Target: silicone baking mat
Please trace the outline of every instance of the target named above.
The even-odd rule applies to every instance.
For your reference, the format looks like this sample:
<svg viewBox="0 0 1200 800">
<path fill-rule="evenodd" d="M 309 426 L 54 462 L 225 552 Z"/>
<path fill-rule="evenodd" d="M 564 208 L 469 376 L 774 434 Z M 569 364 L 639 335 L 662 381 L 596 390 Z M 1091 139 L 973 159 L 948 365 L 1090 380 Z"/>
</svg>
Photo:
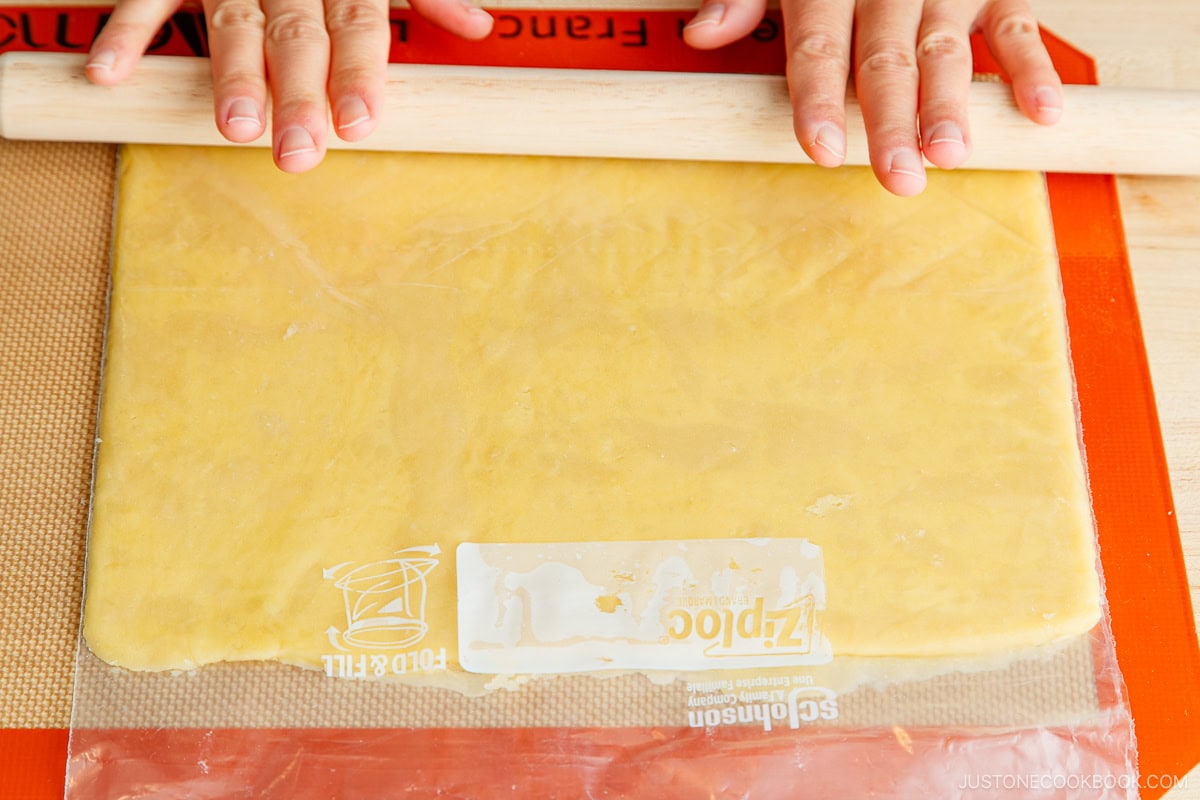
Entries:
<svg viewBox="0 0 1200 800">
<path fill-rule="evenodd" d="M 103 146 L 1 142 L 0 147 L 0 249 L 11 261 L 0 303 L 0 441 L 3 469 L 0 473 L 0 632 L 0 726 L 0 766 L 14 796 L 60 796 L 74 657 L 90 461 L 103 326 L 114 148 Z M 1143 774 L 1182 774 L 1197 760 L 1197 655 L 1183 568 L 1112 178 L 1053 176 L 1048 178 L 1063 274 L 1090 475 L 1119 656 L 1137 726 Z M 498 13 L 497 33 L 486 47 L 468 45 L 431 30 L 406 11 L 394 11 L 393 60 L 729 71 L 778 72 L 783 64 L 778 18 L 770 18 L 745 42 L 714 54 L 691 52 L 678 38 L 686 12 L 595 12 L 504 9 Z M 105 9 L 0 9 L 0 49 L 83 50 L 105 16 Z M 157 53 L 204 54 L 203 27 L 194 13 L 177 15 L 155 42 Z M 1087 58 L 1048 35 L 1059 69 L 1069 82 L 1094 82 L 1094 66 Z M 979 52 L 979 70 L 995 68 Z"/>
</svg>

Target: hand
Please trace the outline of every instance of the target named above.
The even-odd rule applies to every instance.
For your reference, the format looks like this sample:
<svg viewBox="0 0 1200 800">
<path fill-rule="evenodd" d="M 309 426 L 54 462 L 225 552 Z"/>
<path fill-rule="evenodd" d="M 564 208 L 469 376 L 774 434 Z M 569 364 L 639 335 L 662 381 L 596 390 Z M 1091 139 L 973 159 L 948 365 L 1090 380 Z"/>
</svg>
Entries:
<svg viewBox="0 0 1200 800">
<path fill-rule="evenodd" d="M 948 169 L 961 165 L 970 154 L 971 142 L 966 106 L 973 65 L 968 34 L 981 29 L 991 51 L 1012 80 L 1016 103 L 1026 116 L 1038 123 L 1053 124 L 1062 114 L 1062 85 L 1041 39 L 1029 0 L 781 0 L 786 36 L 788 85 L 792 103 L 795 134 L 807 154 L 819 165 L 831 167 L 843 163 L 846 148 L 844 99 L 853 51 L 856 92 L 866 126 L 871 164 L 880 184 L 897 195 L 915 195 L 927 184 L 922 154 L 935 166 Z M 716 48 L 748 34 L 760 23 L 766 0 L 706 0 L 685 31 L 686 42 L 698 48 Z"/>
<path fill-rule="evenodd" d="M 382 108 L 390 37 L 387 0 L 202 0 L 209 30 L 216 122 L 221 135 L 233 142 L 249 142 L 265 132 L 268 90 L 271 98 L 274 162 L 285 172 L 302 172 L 318 164 L 325 154 L 329 109 L 337 135 L 345 141 L 360 141 L 376 128 Z M 111 18 L 92 46 L 86 68 L 90 81 L 111 86 L 127 77 L 159 28 L 178 8 L 182 0 L 118 0 Z M 494 25 L 491 16 L 463 0 L 411 0 L 415 10 L 430 21 L 467 39 L 483 39 Z"/>
</svg>

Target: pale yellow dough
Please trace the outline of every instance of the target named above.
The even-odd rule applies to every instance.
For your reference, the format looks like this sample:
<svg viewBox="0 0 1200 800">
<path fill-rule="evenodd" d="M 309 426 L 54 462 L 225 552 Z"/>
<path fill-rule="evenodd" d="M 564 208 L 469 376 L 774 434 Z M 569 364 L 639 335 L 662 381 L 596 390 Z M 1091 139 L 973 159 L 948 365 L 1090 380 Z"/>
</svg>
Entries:
<svg viewBox="0 0 1200 800">
<path fill-rule="evenodd" d="M 866 171 L 753 165 L 341 154 L 302 178 L 278 175 L 261 152 L 130 147 L 123 150 L 112 308 L 87 577 L 85 632 L 90 648 L 108 662 L 136 669 L 188 668 L 222 660 L 274 659 L 320 668 L 348 614 L 336 576 L 411 546 L 439 546 L 441 560 L 423 576 L 427 630 L 419 646 L 456 654 L 454 549 L 457 543 L 802 537 L 822 548 L 827 596 L 821 623 L 836 656 L 969 656 L 1035 647 L 1087 632 L 1101 613 L 1093 530 L 1078 440 L 1062 301 L 1042 178 L 1026 174 L 934 174 L 922 198 L 902 200 L 885 195 Z"/>
</svg>

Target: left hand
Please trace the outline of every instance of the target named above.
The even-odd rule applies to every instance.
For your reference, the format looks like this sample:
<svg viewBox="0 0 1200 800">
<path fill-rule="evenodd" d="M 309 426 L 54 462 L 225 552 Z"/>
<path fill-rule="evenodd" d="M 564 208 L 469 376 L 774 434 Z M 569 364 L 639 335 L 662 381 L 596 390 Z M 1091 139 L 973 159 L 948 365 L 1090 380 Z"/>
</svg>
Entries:
<svg viewBox="0 0 1200 800">
<path fill-rule="evenodd" d="M 216 125 L 226 139 L 238 143 L 253 141 L 267 131 L 267 94 L 272 98 L 271 127 L 275 163 L 285 172 L 303 172 L 321 161 L 325 153 L 330 112 L 336 134 L 345 141 L 360 141 L 376 128 L 382 111 L 390 35 L 387 0 L 202 0 L 209 33 Z M 86 68 L 89 80 L 110 86 L 128 77 L 156 32 L 181 4 L 182 0 L 117 0 L 112 16 L 92 46 Z M 467 39 L 482 39 L 492 31 L 492 17 L 464 0 L 412 0 L 413 9 L 435 24 Z"/>
</svg>

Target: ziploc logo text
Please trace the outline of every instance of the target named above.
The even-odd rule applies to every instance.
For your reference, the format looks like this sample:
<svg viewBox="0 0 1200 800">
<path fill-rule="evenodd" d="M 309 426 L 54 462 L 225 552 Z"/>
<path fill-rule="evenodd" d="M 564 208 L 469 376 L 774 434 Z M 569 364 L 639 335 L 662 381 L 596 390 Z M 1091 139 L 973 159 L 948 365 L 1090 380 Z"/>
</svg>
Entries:
<svg viewBox="0 0 1200 800">
<path fill-rule="evenodd" d="M 721 602 L 727 598 L 715 598 L 717 607 L 692 608 L 684 606 L 671 609 L 667 614 L 667 636 L 674 641 L 700 640 L 705 643 L 703 654 L 712 658 L 734 657 L 754 654 L 783 656 L 806 655 L 812 652 L 816 615 L 816 602 L 812 595 L 805 595 L 779 608 L 767 610 L 765 597 L 755 597 L 744 608 Z"/>
<path fill-rule="evenodd" d="M 834 657 L 830 641 L 821 629 L 826 597 L 821 547 L 800 538 L 723 538 L 589 542 L 503 543 L 463 543 L 457 548 L 459 661 L 465 671 L 492 674 L 554 674 L 631 669 L 680 671 L 806 666 L 828 663 Z"/>
</svg>

